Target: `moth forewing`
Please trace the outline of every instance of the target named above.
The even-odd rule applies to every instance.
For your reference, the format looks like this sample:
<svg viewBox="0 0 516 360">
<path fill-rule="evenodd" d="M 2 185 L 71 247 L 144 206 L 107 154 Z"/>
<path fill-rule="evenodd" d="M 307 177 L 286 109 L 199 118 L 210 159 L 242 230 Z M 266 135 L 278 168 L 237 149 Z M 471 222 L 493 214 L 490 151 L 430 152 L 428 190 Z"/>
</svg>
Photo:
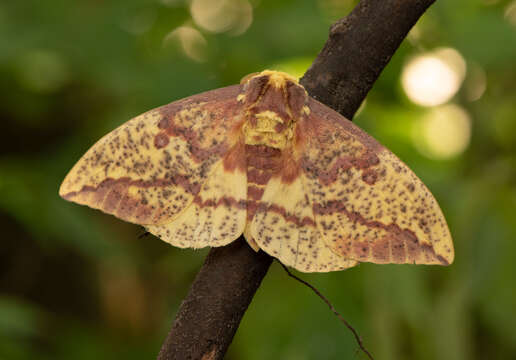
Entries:
<svg viewBox="0 0 516 360">
<path fill-rule="evenodd" d="M 362 130 L 334 111 L 308 96 L 304 88 L 288 74 L 267 70 L 242 80 L 240 84 L 195 95 L 148 112 L 124 124 L 100 140 L 83 156 L 66 177 L 60 189 L 63 198 L 107 212 L 127 221 L 143 225 L 160 238 L 176 246 L 194 248 L 225 245 L 243 234 L 255 251 L 261 249 L 288 265 L 305 272 L 324 272 L 349 268 L 360 262 L 433 264 L 447 265 L 453 261 L 453 245 L 445 219 L 436 201 L 424 184 L 395 156 Z"/>
</svg>

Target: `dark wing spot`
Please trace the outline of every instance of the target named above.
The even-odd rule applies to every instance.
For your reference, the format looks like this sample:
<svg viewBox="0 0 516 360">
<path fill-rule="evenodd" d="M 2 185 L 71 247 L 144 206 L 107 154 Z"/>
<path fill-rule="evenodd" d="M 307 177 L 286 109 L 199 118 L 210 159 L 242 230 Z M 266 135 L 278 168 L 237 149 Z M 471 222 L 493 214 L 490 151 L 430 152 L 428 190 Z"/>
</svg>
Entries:
<svg viewBox="0 0 516 360">
<path fill-rule="evenodd" d="M 160 133 L 154 137 L 154 146 L 158 149 L 160 149 L 168 145 L 169 141 L 169 137 L 164 133 Z"/>
</svg>

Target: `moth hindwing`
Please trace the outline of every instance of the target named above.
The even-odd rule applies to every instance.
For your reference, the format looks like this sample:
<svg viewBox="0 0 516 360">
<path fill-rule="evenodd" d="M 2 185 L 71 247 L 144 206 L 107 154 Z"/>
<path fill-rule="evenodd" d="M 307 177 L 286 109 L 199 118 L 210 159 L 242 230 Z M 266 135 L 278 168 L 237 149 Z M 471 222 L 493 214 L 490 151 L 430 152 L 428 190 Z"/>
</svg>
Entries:
<svg viewBox="0 0 516 360">
<path fill-rule="evenodd" d="M 150 232 L 175 246 L 196 248 L 229 244 L 242 234 L 256 251 L 261 249 L 288 265 L 305 272 L 323 272 L 349 268 L 360 262 L 434 264 L 447 265 L 453 261 L 454 253 L 450 232 L 437 202 L 426 187 L 403 162 L 362 130 L 336 112 L 311 98 L 295 79 L 284 73 L 267 70 L 245 79 L 242 84 L 219 89 L 186 98 L 150 111 L 129 121 L 100 139 L 74 166 L 61 185 L 60 194 L 65 199 L 110 213 L 124 220 L 142 225 Z"/>
</svg>

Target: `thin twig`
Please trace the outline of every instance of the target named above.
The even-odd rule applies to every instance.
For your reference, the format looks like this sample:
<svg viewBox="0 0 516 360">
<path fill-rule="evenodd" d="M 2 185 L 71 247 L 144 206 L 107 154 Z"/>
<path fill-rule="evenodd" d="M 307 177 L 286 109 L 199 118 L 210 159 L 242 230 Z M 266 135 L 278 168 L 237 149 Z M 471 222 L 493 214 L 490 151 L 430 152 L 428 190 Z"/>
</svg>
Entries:
<svg viewBox="0 0 516 360">
<path fill-rule="evenodd" d="M 305 285 L 311 289 L 327 304 L 330 309 L 344 324 L 353 334 L 359 347 L 369 358 L 369 359 L 374 360 L 372 356 L 368 350 L 364 346 L 361 338 L 356 331 L 344 318 L 335 308 L 325 296 L 321 294 L 321 292 L 313 286 L 304 280 L 291 273 L 287 267 L 282 263 L 278 261 L 278 262 L 283 268 L 289 276 L 300 282 Z"/>
</svg>

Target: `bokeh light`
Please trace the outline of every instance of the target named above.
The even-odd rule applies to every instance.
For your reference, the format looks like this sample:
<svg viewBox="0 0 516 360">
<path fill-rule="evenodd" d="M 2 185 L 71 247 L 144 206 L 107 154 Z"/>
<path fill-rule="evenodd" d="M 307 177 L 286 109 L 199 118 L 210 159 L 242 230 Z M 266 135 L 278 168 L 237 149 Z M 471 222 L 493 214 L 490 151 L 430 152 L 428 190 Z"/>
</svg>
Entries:
<svg viewBox="0 0 516 360">
<path fill-rule="evenodd" d="M 119 24 L 121 28 L 130 33 L 134 35 L 140 35 L 146 32 L 151 28 L 155 21 L 157 17 L 157 13 L 155 9 L 151 8 L 145 9 L 139 9 L 136 11 L 128 12 L 125 16 L 120 18 Z"/>
<path fill-rule="evenodd" d="M 200 62 L 204 61 L 206 58 L 206 54 L 207 42 L 203 35 L 196 29 L 190 26 L 185 25 L 179 27 L 172 31 L 164 38 L 163 45 L 166 46 L 177 42 L 185 55 L 195 61 Z"/>
<path fill-rule="evenodd" d="M 504 17 L 511 25 L 516 26 L 516 0 L 514 1 L 512 1 L 505 9 L 504 13 Z"/>
<path fill-rule="evenodd" d="M 487 79 L 486 74 L 482 67 L 478 64 L 474 64 L 469 67 L 468 75 L 465 81 L 464 87 L 466 99 L 470 101 L 475 101 L 480 99 L 483 95 L 487 87 Z"/>
<path fill-rule="evenodd" d="M 404 68 L 402 73 L 401 80 L 403 88 L 410 100 L 419 105 L 426 106 L 435 106 L 445 103 L 453 97 L 459 89 L 464 79 L 466 71 L 466 62 L 456 49 L 448 48 L 441 48 L 431 52 L 416 56 L 409 61 Z"/>
<path fill-rule="evenodd" d="M 443 106 L 432 109 L 420 119 L 419 123 L 414 127 L 413 136 L 413 141 L 418 150 L 424 155 L 433 159 L 446 159 L 454 157 L 460 154 L 466 149 L 469 144 L 471 135 L 471 119 L 468 113 L 462 108 L 453 104 Z"/>
<path fill-rule="evenodd" d="M 31 91 L 42 93 L 50 93 L 58 90 L 68 81 L 69 75 L 69 71 L 66 63 L 60 54 L 54 51 L 43 49 L 37 49 L 26 52 L 16 64 L 18 80 L 22 86 Z"/>
<path fill-rule="evenodd" d="M 215 33 L 228 32 L 233 35 L 239 35 L 245 32 L 251 24 L 253 19 L 253 9 L 250 3 L 246 0 L 192 0 L 190 8 L 192 17 L 196 24 L 203 29 Z"/>
</svg>

